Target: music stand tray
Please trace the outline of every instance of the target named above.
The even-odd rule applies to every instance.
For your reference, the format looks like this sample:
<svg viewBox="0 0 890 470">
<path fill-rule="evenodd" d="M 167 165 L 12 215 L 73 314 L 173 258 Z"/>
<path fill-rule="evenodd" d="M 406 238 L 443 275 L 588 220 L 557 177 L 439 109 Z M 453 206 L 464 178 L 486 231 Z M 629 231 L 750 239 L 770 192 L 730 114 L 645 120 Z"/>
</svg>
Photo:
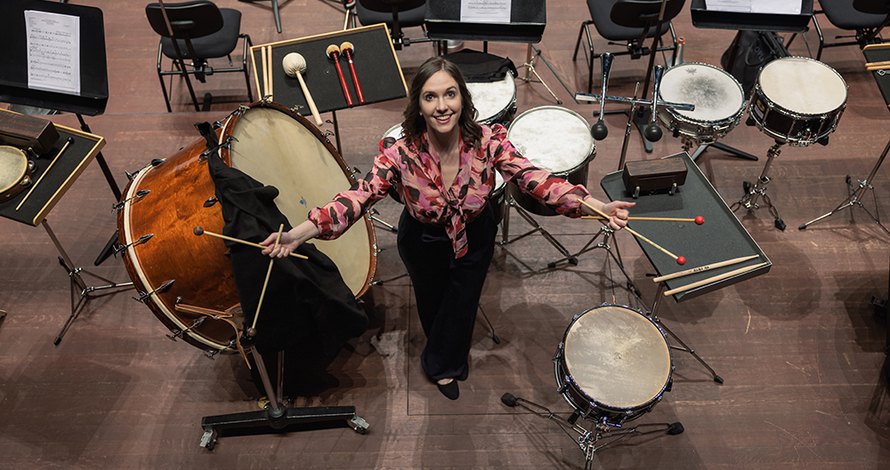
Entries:
<svg viewBox="0 0 890 470">
<path fill-rule="evenodd" d="M 709 10 L 706 5 L 706 0 L 692 0 L 690 8 L 691 17 L 694 27 L 705 28 L 764 31 L 802 33 L 808 31 L 808 25 L 813 14 L 813 0 L 801 0 L 801 14 L 783 14 L 721 11 Z"/>
<path fill-rule="evenodd" d="M 772 265 L 769 259 L 729 208 L 720 195 L 686 153 L 672 158 L 681 158 L 688 170 L 685 183 L 672 195 L 665 193 L 643 195 L 635 200 L 636 205 L 631 211 L 633 216 L 670 217 L 687 218 L 703 215 L 705 222 L 702 226 L 687 222 L 633 221 L 630 226 L 676 254 L 686 257 L 688 264 L 681 266 L 660 251 L 637 240 L 641 248 L 659 275 L 663 275 L 739 257 L 754 255 L 759 256 L 746 262 L 689 275 L 662 282 L 667 289 L 673 289 L 749 266 L 766 262 L 763 266 L 744 273 L 687 290 L 673 295 L 674 299 L 679 302 L 761 275 L 768 273 Z M 605 175 L 600 183 L 610 200 L 631 200 L 631 195 L 626 191 L 621 170 Z"/>
<path fill-rule="evenodd" d="M 307 66 L 303 76 L 307 87 L 320 113 L 348 108 L 334 64 L 326 55 L 326 48 L 333 43 L 339 47 L 344 40 L 354 44 L 354 64 L 365 99 L 365 104 L 376 103 L 407 96 L 407 86 L 386 26 L 382 24 L 327 33 L 294 39 L 252 46 L 250 55 L 258 96 L 262 97 L 268 95 L 263 88 L 265 68 L 262 59 L 262 49 L 271 47 L 271 58 L 272 100 L 297 109 L 300 114 L 309 115 L 309 107 L 297 79 L 288 76 L 283 72 L 282 61 L 285 55 L 292 52 L 300 53 L 306 60 Z M 355 92 L 356 88 L 344 59 L 340 64 L 355 107 L 358 103 Z"/>
</svg>

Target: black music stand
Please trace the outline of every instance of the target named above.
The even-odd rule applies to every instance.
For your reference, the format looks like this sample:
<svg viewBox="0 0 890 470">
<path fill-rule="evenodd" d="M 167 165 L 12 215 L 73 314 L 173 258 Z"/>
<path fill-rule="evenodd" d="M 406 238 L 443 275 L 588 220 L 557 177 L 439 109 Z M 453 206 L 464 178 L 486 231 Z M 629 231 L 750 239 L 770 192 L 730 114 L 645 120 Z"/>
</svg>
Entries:
<svg viewBox="0 0 890 470">
<path fill-rule="evenodd" d="M 58 345 L 69 328 L 91 299 L 119 292 L 119 288 L 132 288 L 132 282 L 117 283 L 75 265 L 65 249 L 46 220 L 48 214 L 83 171 L 92 159 L 96 158 L 105 142 L 102 137 L 56 124 L 55 128 L 59 131 L 60 139 L 37 161 L 38 167 L 37 171 L 33 176 L 35 182 L 27 189 L 11 199 L 0 204 L 0 216 L 32 226 L 42 225 L 59 254 L 58 261 L 68 275 L 70 283 L 71 310 L 69 316 L 54 341 L 54 345 Z M 84 274 L 99 280 L 107 284 L 96 286 L 88 285 L 84 278 Z M 1 109 L 0 112 L 13 113 Z"/>
<path fill-rule="evenodd" d="M 326 55 L 327 46 L 334 44 L 338 46 L 346 40 L 354 45 L 354 64 L 366 104 L 382 102 L 407 96 L 407 85 L 386 25 L 380 24 L 333 32 L 269 44 L 254 45 L 251 49 L 251 59 L 258 96 L 284 104 L 305 116 L 309 114 L 309 106 L 297 79 L 287 76 L 282 69 L 282 59 L 291 52 L 302 54 L 308 64 L 303 76 L 305 83 L 320 113 L 331 112 L 337 151 L 342 154 L 339 125 L 335 111 L 349 108 L 342 90 L 335 65 Z M 345 60 L 339 61 L 354 107 L 360 106 L 356 94 L 356 86 Z M 394 226 L 380 219 L 374 212 L 369 218 L 394 232 Z M 271 95 L 264 89 L 265 75 L 269 69 Z M 264 49 L 268 51 L 267 63 L 263 63 Z"/>
<path fill-rule="evenodd" d="M 882 223 L 877 214 L 870 211 L 863 205 L 862 200 L 868 191 L 872 190 L 875 176 L 890 151 L 890 139 L 869 174 L 864 180 L 860 180 L 854 189 L 851 176 L 847 174 L 845 181 L 848 191 L 848 197 L 830 211 L 814 219 L 800 225 L 798 230 L 804 230 L 809 226 L 819 222 L 847 208 L 851 208 L 851 217 L 853 206 L 859 207 L 886 233 L 890 236 L 890 230 Z M 890 43 L 868 45 L 862 50 L 867 61 L 866 68 L 871 71 L 881 91 L 889 111 L 890 109 L 890 75 L 886 72 L 890 71 L 890 66 L 874 66 L 870 67 L 869 64 L 881 63 L 885 61 L 890 61 Z M 877 210 L 877 201 L 875 197 L 875 204 Z"/>
</svg>

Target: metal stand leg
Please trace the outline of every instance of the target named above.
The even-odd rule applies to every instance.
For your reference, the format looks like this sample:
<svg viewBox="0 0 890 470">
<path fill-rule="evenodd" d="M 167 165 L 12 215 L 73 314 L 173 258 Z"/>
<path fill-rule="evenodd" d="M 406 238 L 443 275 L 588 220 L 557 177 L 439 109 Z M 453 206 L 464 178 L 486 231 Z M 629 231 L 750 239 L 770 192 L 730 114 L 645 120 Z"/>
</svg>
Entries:
<svg viewBox="0 0 890 470">
<path fill-rule="evenodd" d="M 711 142 L 709 143 L 700 143 L 695 152 L 691 155 L 691 159 L 695 161 L 710 147 L 720 150 L 727 153 L 736 158 L 754 161 L 759 161 L 758 157 L 730 146 L 717 142 Z"/>
<path fill-rule="evenodd" d="M 494 327 L 492 323 L 486 314 L 481 304 L 479 304 L 478 309 L 482 316 L 490 332 L 492 340 L 495 344 L 500 344 L 501 340 L 496 333 Z"/>
<path fill-rule="evenodd" d="M 507 206 L 505 210 L 503 237 L 500 245 L 506 245 L 512 243 L 536 232 L 540 232 L 543 237 L 566 258 L 563 258 L 573 265 L 577 265 L 577 259 L 570 254 L 566 248 L 545 229 L 529 214 L 516 203 L 513 198 L 508 196 L 507 199 Z M 527 232 L 510 240 L 507 240 L 508 235 L 507 230 L 509 224 L 508 217 L 510 207 L 514 208 L 520 216 L 526 220 L 533 228 Z"/>
<path fill-rule="evenodd" d="M 572 258 L 576 260 L 575 264 L 577 264 L 577 259 L 580 255 L 596 249 L 604 249 L 619 268 L 626 280 L 628 289 L 640 298 L 641 293 L 632 280 L 625 268 L 617 244 L 613 246 L 609 242 L 614 235 L 614 230 L 607 226 L 603 225 L 597 233 L 576 253 L 555 261 L 548 264 L 548 268 L 555 268 L 558 264 L 566 262 L 571 262 Z M 602 240 L 594 246 L 594 242 L 602 236 Z"/>
<path fill-rule="evenodd" d="M 657 315 L 657 308 L 665 290 L 665 283 L 660 283 L 657 290 L 653 304 L 648 314 L 653 321 L 658 325 L 677 342 L 682 346 L 669 345 L 669 348 L 686 352 L 690 354 L 703 366 L 710 372 L 714 381 L 720 384 L 724 384 L 724 379 L 716 373 L 714 369 L 696 353 L 694 349 L 690 348 L 681 338 L 674 333 L 661 321 Z"/>
<path fill-rule="evenodd" d="M 838 212 L 848 208 L 855 206 L 860 208 L 869 215 L 876 224 L 886 233 L 890 234 L 890 231 L 883 225 L 878 217 L 863 206 L 862 199 L 868 191 L 873 189 L 872 182 L 876 174 L 890 150 L 890 142 L 889 140 L 878 160 L 865 180 L 860 180 L 856 189 L 852 190 L 851 179 L 849 175 L 846 178 L 848 188 L 849 196 L 829 212 L 799 226 L 799 230 L 804 230 L 809 226 L 827 218 Z"/>
<path fill-rule="evenodd" d="M 60 264 L 67 272 L 70 282 L 70 290 L 71 310 L 68 318 L 53 342 L 55 346 L 59 345 L 67 331 L 79 315 L 89 300 L 95 298 L 120 292 L 119 290 L 104 292 L 99 294 L 95 293 L 112 289 L 128 289 L 133 287 L 133 282 L 117 283 L 79 267 L 75 267 L 68 255 L 45 219 L 41 223 L 60 255 L 58 259 Z M 81 274 L 86 274 L 109 284 L 97 286 L 88 286 Z"/>
<path fill-rule="evenodd" d="M 526 68 L 525 76 L 519 78 L 527 83 L 541 83 L 557 104 L 563 104 L 563 101 L 557 97 L 550 87 L 546 83 L 537 72 L 535 68 L 536 62 L 539 58 L 547 67 L 569 95 L 573 96 L 573 93 L 542 54 L 542 51 L 532 44 L 528 44 L 526 62 L 520 66 Z M 534 75 L 534 80 L 530 77 Z"/>
<path fill-rule="evenodd" d="M 569 435 L 573 433 L 577 434 L 576 442 L 585 458 L 585 469 L 591 469 L 594 453 L 632 435 L 644 435 L 663 432 L 669 435 L 676 435 L 685 431 L 681 422 L 667 423 L 647 423 L 628 428 L 615 424 L 608 423 L 605 419 L 594 419 L 589 416 L 583 416 L 586 419 L 592 421 L 593 427 L 589 429 L 577 424 L 577 419 L 581 417 L 583 413 L 576 411 L 567 419 L 555 414 L 545 407 L 536 403 L 515 396 L 506 392 L 501 398 L 502 403 L 510 407 L 520 407 L 538 416 L 549 420 L 553 422 Z M 655 428 L 647 431 L 642 429 Z"/>
<path fill-rule="evenodd" d="M 784 222 L 780 217 L 777 210 L 766 193 L 767 186 L 771 180 L 768 174 L 773 161 L 781 152 L 780 148 L 783 143 L 777 141 L 769 150 L 767 154 L 768 159 L 762 172 L 756 183 L 752 184 L 745 181 L 743 187 L 745 194 L 741 199 L 730 206 L 731 211 L 735 211 L 743 207 L 750 212 L 761 207 L 758 203 L 758 199 L 762 198 L 768 209 L 770 214 L 774 217 L 774 224 L 777 229 L 784 230 L 786 226 Z"/>
<path fill-rule="evenodd" d="M 360 434 L 365 434 L 370 425 L 362 418 L 355 414 L 355 406 L 293 408 L 284 406 L 281 401 L 282 397 L 273 387 L 262 357 L 254 346 L 248 346 L 253 357 L 267 397 L 269 401 L 264 410 L 203 417 L 201 425 L 204 432 L 199 445 L 213 451 L 221 431 L 245 432 L 252 429 L 265 428 L 270 431 L 278 431 L 297 424 L 344 422 Z M 279 364 L 283 364 L 282 356 L 279 356 Z M 248 338 L 241 341 L 248 342 Z"/>
</svg>

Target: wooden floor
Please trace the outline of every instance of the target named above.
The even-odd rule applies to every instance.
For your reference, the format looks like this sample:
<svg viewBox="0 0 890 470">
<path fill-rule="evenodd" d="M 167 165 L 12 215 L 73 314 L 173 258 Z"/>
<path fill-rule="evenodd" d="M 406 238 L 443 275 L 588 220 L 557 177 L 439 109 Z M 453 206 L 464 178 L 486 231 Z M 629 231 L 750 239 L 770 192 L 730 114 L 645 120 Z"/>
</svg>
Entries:
<svg viewBox="0 0 890 470">
<path fill-rule="evenodd" d="M 580 265 L 552 271 L 542 269 L 559 254 L 537 234 L 497 250 L 481 303 L 502 342 L 495 344 L 480 320 L 471 350 L 471 373 L 457 402 L 447 401 L 421 374 L 418 356 L 424 340 L 393 234 L 379 229 L 378 277 L 388 281 L 371 289 L 372 327 L 339 355 L 315 394 L 297 398 L 296 405 L 353 405 L 372 427 L 366 436 L 344 427 L 273 435 L 222 437 L 213 452 L 198 447 L 202 416 L 256 410 L 256 391 L 237 355 L 208 358 L 194 346 L 166 339 L 167 329 L 129 292 L 92 299 L 57 348 L 52 341 L 69 314 L 69 283 L 45 230 L 2 219 L 0 227 L 0 309 L 7 311 L 0 333 L 0 468 L 584 468 L 577 440 L 546 419 L 500 403 L 505 391 L 541 404 L 564 417 L 572 410 L 555 390 L 552 357 L 572 316 L 605 303 L 641 308 L 653 301 L 652 268 L 628 233 L 616 236 L 629 274 L 642 291 L 642 302 L 631 297 L 603 249 L 582 255 Z M 790 228 L 780 233 L 765 210 L 738 216 L 775 265 L 768 274 L 682 303 L 662 302 L 659 317 L 726 380 L 721 386 L 689 353 L 673 351 L 673 388 L 653 410 L 631 424 L 681 421 L 686 432 L 673 436 L 660 433 L 630 437 L 595 454 L 594 468 L 886 468 L 890 463 L 890 398 L 883 378 L 886 326 L 869 301 L 888 294 L 888 236 L 860 210 L 841 213 L 802 232 L 795 227 L 835 207 L 846 197 L 845 176 L 863 179 L 875 163 L 890 133 L 888 111 L 857 47 L 828 49 L 822 59 L 842 74 L 849 87 L 847 110 L 828 146 L 785 147 L 771 169 L 770 196 Z M 209 113 L 192 112 L 183 86 L 175 86 L 174 113 L 166 113 L 154 70 L 157 41 L 144 16 L 144 1 L 76 1 L 104 9 L 110 96 L 105 114 L 87 119 L 94 132 L 108 139 L 103 153 L 119 182 L 154 158 L 165 158 L 198 139 L 192 123 L 222 119 L 247 98 L 238 76 L 213 76 L 198 88 L 217 97 Z M 96 163 L 88 168 L 47 218 L 73 260 L 93 273 L 117 281 L 129 280 L 120 260 L 112 258 L 96 268 L 91 264 L 116 228 L 112 194 Z M 281 6 L 283 33 L 276 33 L 269 2 L 216 1 L 243 11 L 243 28 L 258 44 L 338 30 L 344 22 L 339 1 L 291 0 Z M 709 150 L 698 162 L 727 202 L 741 198 L 742 182 L 758 178 L 772 139 L 741 123 L 722 142 L 761 156 L 757 163 Z M 587 85 L 586 65 L 570 58 L 580 22 L 589 16 L 581 1 L 550 0 L 541 51 L 573 91 Z M 368 169 L 381 134 L 399 121 L 404 99 L 339 112 L 343 156 L 351 166 Z M 688 7 L 673 24 L 686 41 L 685 60 L 716 64 L 735 32 L 692 27 Z M 600 198 L 599 179 L 618 165 L 625 119 L 617 114 L 606 119 L 611 135 L 598 145 L 587 181 Z M 616 57 L 610 94 L 630 95 L 647 62 Z M 548 217 L 542 223 L 572 250 L 589 240 L 590 224 Z M 652 159 L 680 151 L 680 142 L 668 135 L 647 155 L 635 134 L 630 141 L 628 160 Z M 518 82 L 518 111 L 554 103 L 541 85 Z M 537 70 L 564 102 L 592 122 L 593 105 L 577 105 L 540 61 Z M 413 44 L 398 54 L 408 74 L 434 52 L 429 44 Z M 523 63 L 526 50 L 521 44 L 492 43 L 489 51 Z M 886 167 L 875 177 L 877 210 L 887 209 Z M 384 220 L 396 222 L 400 207 L 388 199 L 377 206 Z M 60 115 L 52 119 L 76 128 L 74 116 Z M 805 44 L 797 39 L 791 52 L 806 56 Z M 871 193 L 863 203 L 874 211 Z M 85 276 L 93 286 L 103 281 Z"/>
</svg>

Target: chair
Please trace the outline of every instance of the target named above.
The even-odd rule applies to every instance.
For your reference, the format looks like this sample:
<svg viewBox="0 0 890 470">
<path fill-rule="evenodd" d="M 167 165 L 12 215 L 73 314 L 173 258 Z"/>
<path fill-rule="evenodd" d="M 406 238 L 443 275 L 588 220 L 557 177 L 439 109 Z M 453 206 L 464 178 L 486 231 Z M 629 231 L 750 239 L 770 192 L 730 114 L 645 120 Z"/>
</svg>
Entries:
<svg viewBox="0 0 890 470">
<path fill-rule="evenodd" d="M 244 74 L 249 101 L 253 101 L 249 80 L 247 60 L 249 48 L 252 44 L 249 36 L 240 32 L 241 13 L 237 10 L 226 8 L 219 8 L 208 0 L 198 0 L 186 2 L 165 4 L 165 9 L 170 22 L 171 34 L 159 3 L 151 3 L 146 6 L 146 15 L 153 30 L 161 36 L 158 49 L 157 70 L 168 112 L 172 112 L 168 91 L 164 81 L 165 76 L 180 75 L 188 80 L 188 75 L 192 75 L 203 84 L 207 75 L 228 72 L 240 72 Z M 242 60 L 240 65 L 233 64 L 231 54 L 237 46 L 239 38 L 243 40 Z M 208 59 L 228 57 L 229 67 L 215 68 L 208 65 Z M 198 103 L 190 82 L 186 81 L 196 110 L 198 110 Z M 163 56 L 173 60 L 170 69 L 164 70 L 162 66 Z M 173 38 L 177 39 L 178 48 L 174 46 Z"/>
<path fill-rule="evenodd" d="M 381 23 L 385 23 L 390 30 L 392 41 L 396 50 L 401 50 L 403 46 L 409 45 L 413 42 L 429 42 L 429 39 L 412 40 L 403 36 L 402 27 L 424 26 L 426 13 L 426 0 L 358 0 L 355 6 L 355 12 L 361 24 L 366 25 Z"/>
<path fill-rule="evenodd" d="M 887 0 L 820 0 L 820 9 L 815 11 L 812 19 L 819 41 L 819 45 L 815 59 L 820 60 L 823 49 L 850 45 L 857 45 L 861 48 L 868 44 L 881 41 L 880 31 L 890 23 L 890 13 L 887 9 L 888 4 Z M 816 15 L 823 13 L 830 23 L 838 29 L 855 32 L 853 36 L 836 36 L 835 39 L 854 37 L 854 41 L 843 41 L 831 43 L 825 43 L 823 32 Z M 794 35 L 788 40 L 788 46 L 795 37 Z"/>
<path fill-rule="evenodd" d="M 572 58 L 575 62 L 580 47 L 582 35 L 586 35 L 587 45 L 588 81 L 587 93 L 591 93 L 593 82 L 593 64 L 595 56 L 600 58 L 601 54 L 595 54 L 592 35 L 588 27 L 593 24 L 599 34 L 611 44 L 619 45 L 624 44 L 627 50 L 611 54 L 616 55 L 630 55 L 632 59 L 638 59 L 652 52 L 644 44 L 645 40 L 655 37 L 661 0 L 586 0 L 592 19 L 584 21 L 581 25 Z M 660 51 L 671 50 L 674 55 L 677 48 L 677 37 L 670 21 L 682 10 L 685 0 L 668 0 L 665 8 L 664 21 L 658 33 L 659 41 L 662 45 L 655 50 Z M 670 30 L 672 41 L 669 46 L 664 46 L 662 36 Z"/>
</svg>

